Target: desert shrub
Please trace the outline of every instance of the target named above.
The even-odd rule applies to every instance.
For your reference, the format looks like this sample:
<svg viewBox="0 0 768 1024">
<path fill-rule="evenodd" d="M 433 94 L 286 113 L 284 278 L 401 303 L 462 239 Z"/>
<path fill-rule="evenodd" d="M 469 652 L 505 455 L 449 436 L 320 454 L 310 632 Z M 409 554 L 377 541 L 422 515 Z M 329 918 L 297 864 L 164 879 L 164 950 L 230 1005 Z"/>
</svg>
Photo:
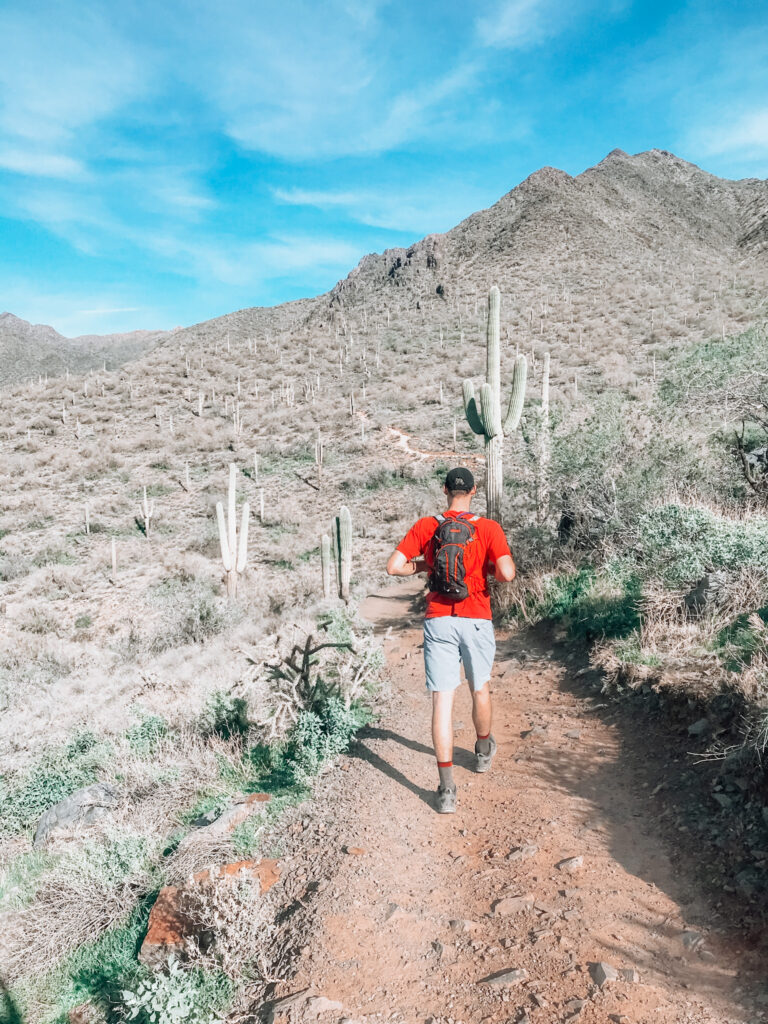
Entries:
<svg viewBox="0 0 768 1024">
<path fill-rule="evenodd" d="M 198 719 L 198 727 L 203 736 L 218 736 L 224 739 L 229 739 L 234 736 L 246 734 L 250 725 L 247 715 L 247 703 L 244 699 L 217 689 L 211 693 L 206 700 Z"/>
<path fill-rule="evenodd" d="M 76 560 L 69 550 L 62 548 L 57 548 L 49 547 L 33 556 L 32 562 L 35 567 L 42 567 L 50 565 L 63 564 L 73 564 Z"/>
<path fill-rule="evenodd" d="M 562 620 L 572 635 L 579 635 L 587 638 L 628 636 L 639 625 L 642 582 L 630 560 L 615 558 L 600 567 L 586 564 L 566 572 L 554 572 L 537 581 L 537 586 L 526 589 L 506 613 L 508 618 L 521 618 L 530 623 L 545 620 Z"/>
<path fill-rule="evenodd" d="M 296 724 L 289 735 L 284 752 L 284 760 L 288 775 L 292 782 L 299 786 L 307 786 L 325 762 L 346 749 L 352 736 L 371 719 L 370 711 L 359 705 L 346 706 L 339 697 L 331 696 L 315 711 L 301 710 Z"/>
<path fill-rule="evenodd" d="M 374 469 L 362 474 L 345 478 L 340 483 L 341 490 L 350 493 L 358 493 L 362 491 L 372 491 L 389 488 L 403 488 L 407 482 L 402 473 L 397 469 L 393 469 L 389 466 L 380 466 Z"/>
<path fill-rule="evenodd" d="M 34 607 L 28 613 L 19 623 L 20 628 L 25 631 L 40 635 L 53 634 L 58 634 L 59 629 L 59 625 L 56 619 L 45 610 L 39 607 Z"/>
<path fill-rule="evenodd" d="M 189 950 L 192 962 L 208 968 L 220 969 L 231 979 L 246 978 L 250 980 L 268 977 L 264 965 L 264 958 L 275 930 L 272 901 L 261 893 L 259 880 L 253 877 L 214 879 L 189 889 L 184 893 L 183 911 L 195 924 L 196 935 L 213 935 L 211 945 L 204 949 L 191 943 Z"/>
<path fill-rule="evenodd" d="M 111 752 L 110 747 L 90 731 L 83 731 L 72 738 L 68 743 L 49 748 L 24 775 L 15 782 L 3 780 L 0 784 L 0 828 L 11 833 L 19 833 L 31 828 L 47 809 L 79 789 L 96 781 Z"/>
<path fill-rule="evenodd" d="M 0 906 L 7 909 L 24 907 L 34 894 L 39 878 L 52 862 L 51 856 L 44 851 L 33 850 L 22 853 L 13 858 L 0 869 Z"/>
<path fill-rule="evenodd" d="M 225 977 L 205 971 L 199 968 L 183 969 L 175 958 L 170 958 L 167 970 L 161 972 L 143 971 L 121 992 L 121 1000 L 125 1010 L 126 1018 L 140 1024 L 212 1024 L 221 1018 L 220 1014 L 231 998 L 231 988 Z"/>
<path fill-rule="evenodd" d="M 665 378 L 659 388 L 659 396 L 668 406 L 678 407 L 681 393 L 695 397 L 698 391 L 702 398 L 711 403 L 714 390 L 724 387 L 736 377 L 753 377 L 755 365 L 760 365 L 764 358 L 766 339 L 765 327 L 756 326 L 738 335 L 732 335 L 722 339 L 718 338 L 696 344 L 677 358 L 665 373 Z"/>
<path fill-rule="evenodd" d="M 0 582 L 9 582 L 19 578 L 28 574 L 30 570 L 30 562 L 26 557 L 16 554 L 12 555 L 7 554 L 0 556 Z"/>
<path fill-rule="evenodd" d="M 695 583 L 706 573 L 720 569 L 739 570 L 748 565 L 763 570 L 768 569 L 768 517 L 757 516 L 747 519 L 733 519 L 719 514 L 706 507 L 666 504 L 642 513 L 639 525 L 639 536 L 635 552 L 641 573 L 660 577 L 667 586 L 674 587 Z"/>
<path fill-rule="evenodd" d="M 44 686 L 70 673 L 74 667 L 73 662 L 62 660 L 61 655 L 46 647 L 40 651 L 25 645 L 17 645 L 5 652 L 0 659 L 0 692 L 4 692 L 8 703 L 15 703 L 22 699 L 26 699 L 29 686 Z"/>
<path fill-rule="evenodd" d="M 81 630 L 88 629 L 92 624 L 92 617 L 88 614 L 83 614 L 78 616 L 77 616 L 74 623 L 75 629 Z"/>
<path fill-rule="evenodd" d="M 754 655 L 766 653 L 766 637 L 765 626 L 768 621 L 768 606 L 751 613 L 743 613 L 730 623 L 718 631 L 712 647 L 720 653 L 726 666 L 732 670 L 737 671 L 751 663 Z"/>
<path fill-rule="evenodd" d="M 161 716 L 151 714 L 141 715 L 139 721 L 126 730 L 126 738 L 131 749 L 141 757 L 148 757 L 152 755 L 169 732 L 169 726 L 167 720 Z"/>
<path fill-rule="evenodd" d="M 55 871 L 64 879 L 76 875 L 87 880 L 100 888 L 113 888 L 126 882 L 145 878 L 151 873 L 154 851 L 148 839 L 133 832 L 114 830 L 103 838 L 86 840 L 80 848 L 63 856 Z"/>
<path fill-rule="evenodd" d="M 119 1005 L 122 987 L 137 979 L 136 953 L 144 936 L 154 895 L 142 898 L 124 921 L 110 928 L 94 941 L 87 942 L 71 953 L 64 956 L 52 970 L 29 975 L 19 983 L 14 993 L 17 1001 L 30 1019 L 43 1019 L 58 1022 L 68 1020 L 68 1013 L 75 1007 L 89 1001 L 100 1013 L 100 1019 L 112 1019 L 115 1007 Z"/>
<path fill-rule="evenodd" d="M 192 643 L 202 643 L 221 632 L 227 623 L 227 616 L 209 581 L 182 575 L 166 581 L 155 587 L 150 598 L 152 603 L 162 608 L 164 627 L 150 640 L 150 649 L 154 654 L 171 648 Z"/>
</svg>

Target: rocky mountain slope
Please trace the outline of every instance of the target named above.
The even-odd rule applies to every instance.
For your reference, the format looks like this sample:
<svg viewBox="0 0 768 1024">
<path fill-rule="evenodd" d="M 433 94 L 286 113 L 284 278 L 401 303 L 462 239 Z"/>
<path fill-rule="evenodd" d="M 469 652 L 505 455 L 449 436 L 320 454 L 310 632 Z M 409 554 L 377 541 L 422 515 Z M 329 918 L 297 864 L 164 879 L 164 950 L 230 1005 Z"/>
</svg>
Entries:
<svg viewBox="0 0 768 1024">
<path fill-rule="evenodd" d="M 0 387 L 15 384 L 33 377 L 62 375 L 66 372 L 81 373 L 97 368 L 115 369 L 126 362 L 139 358 L 167 337 L 167 332 L 155 331 L 138 331 L 104 336 L 86 335 L 70 339 L 63 336 L 50 326 L 30 323 L 8 312 L 0 313 Z"/>
</svg>

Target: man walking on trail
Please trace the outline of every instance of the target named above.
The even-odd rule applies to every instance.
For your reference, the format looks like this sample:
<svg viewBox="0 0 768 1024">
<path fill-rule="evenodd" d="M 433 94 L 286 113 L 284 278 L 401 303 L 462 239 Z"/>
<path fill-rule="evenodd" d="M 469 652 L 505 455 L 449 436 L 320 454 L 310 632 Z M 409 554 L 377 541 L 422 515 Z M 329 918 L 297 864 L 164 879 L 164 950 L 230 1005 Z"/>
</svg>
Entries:
<svg viewBox="0 0 768 1024">
<path fill-rule="evenodd" d="M 492 713 L 489 681 L 495 652 L 495 643 L 487 578 L 492 571 L 497 581 L 513 581 L 516 570 L 504 532 L 497 522 L 472 514 L 469 507 L 477 489 L 471 471 L 460 467 L 448 471 L 443 489 L 449 504 L 443 515 L 420 518 L 388 559 L 387 571 L 389 575 L 408 576 L 423 572 L 430 572 L 424 628 L 424 658 L 427 690 L 432 693 L 432 735 L 439 776 L 436 807 L 439 813 L 452 813 L 456 807 L 456 787 L 453 776 L 453 704 L 455 692 L 460 685 L 462 664 L 473 698 L 472 716 L 477 737 L 475 771 L 488 771 L 497 746 L 492 733 Z"/>
</svg>

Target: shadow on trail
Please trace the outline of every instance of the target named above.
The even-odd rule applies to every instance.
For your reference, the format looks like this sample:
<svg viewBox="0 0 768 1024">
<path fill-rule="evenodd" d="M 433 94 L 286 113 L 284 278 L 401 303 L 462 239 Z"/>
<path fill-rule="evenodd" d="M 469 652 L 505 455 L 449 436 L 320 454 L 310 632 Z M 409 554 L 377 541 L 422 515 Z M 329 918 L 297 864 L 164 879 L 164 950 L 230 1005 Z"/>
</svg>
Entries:
<svg viewBox="0 0 768 1024">
<path fill-rule="evenodd" d="M 415 794 L 424 802 L 432 806 L 434 799 L 434 792 L 417 785 L 373 751 L 362 743 L 358 743 L 355 747 L 350 749 L 349 755 L 356 757 L 376 768 L 389 778 Z"/>
<path fill-rule="evenodd" d="M 763 965 L 768 936 L 755 904 L 732 886 L 723 891 L 723 878 L 712 868 L 715 855 L 722 857 L 722 836 L 738 831 L 738 822 L 727 822 L 721 812 L 711 806 L 712 765 L 692 765 L 691 740 L 675 720 L 651 714 L 630 696 L 613 699 L 599 693 L 599 674 L 591 670 L 578 677 L 575 671 L 588 668 L 587 652 L 554 643 L 543 626 L 502 641 L 503 654 L 514 657 L 524 650 L 530 658 L 555 669 L 558 690 L 593 705 L 580 720 L 598 719 L 611 728 L 616 746 L 615 756 L 606 756 L 606 749 L 584 737 L 574 740 L 557 739 L 557 704 L 522 711 L 555 727 L 537 735 L 521 733 L 517 755 L 531 767 L 543 795 L 556 790 L 566 793 L 578 819 L 583 814 L 574 842 L 588 848 L 590 833 L 599 832 L 611 855 L 628 872 L 662 891 L 683 909 L 680 919 L 660 921 L 652 900 L 637 900 L 625 920 L 645 928 L 648 935 L 646 955 L 605 940 L 606 953 L 614 952 L 651 974 L 658 969 L 652 950 L 660 934 L 679 943 L 679 975 L 692 991 L 732 990 L 735 965 L 742 992 L 766 1006 L 768 990 Z M 707 950 L 706 939 L 699 947 L 685 948 L 683 931 L 711 933 L 713 949 L 720 949 L 713 960 L 702 959 L 698 950 Z M 514 677 L 507 676 L 496 689 L 514 693 Z M 733 876 L 740 865 L 732 865 Z"/>
<path fill-rule="evenodd" d="M 435 789 L 428 790 L 415 784 L 387 761 L 364 744 L 366 740 L 375 740 L 387 742 L 395 742 L 429 759 L 430 768 L 434 771 L 434 762 L 435 756 L 433 747 L 408 738 L 390 730 L 373 727 L 368 727 L 358 732 L 357 741 L 349 750 L 349 756 L 357 757 L 381 771 L 384 775 L 408 789 L 430 806 L 434 806 L 437 777 L 435 772 Z M 475 753 L 463 748 L 454 748 L 453 765 L 473 772 L 475 763 Z"/>
</svg>

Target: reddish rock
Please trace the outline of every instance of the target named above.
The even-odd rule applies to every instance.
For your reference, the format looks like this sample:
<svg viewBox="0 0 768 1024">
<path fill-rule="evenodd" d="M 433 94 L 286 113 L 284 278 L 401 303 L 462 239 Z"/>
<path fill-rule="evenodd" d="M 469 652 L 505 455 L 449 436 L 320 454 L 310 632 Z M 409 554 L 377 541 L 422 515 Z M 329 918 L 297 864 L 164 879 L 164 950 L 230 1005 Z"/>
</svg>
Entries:
<svg viewBox="0 0 768 1024">
<path fill-rule="evenodd" d="M 166 886 L 160 891 L 150 914 L 147 932 L 139 954 L 140 961 L 151 966 L 163 965 L 171 953 L 182 959 L 185 949 L 185 941 L 196 934 L 196 926 L 181 909 L 182 896 L 185 890 L 176 886 Z M 202 886 L 216 879 L 235 879 L 245 877 L 259 880 L 261 893 L 267 892 L 280 878 L 277 860 L 264 859 L 258 861 L 246 860 L 214 867 L 194 875 L 194 883 Z"/>
</svg>

